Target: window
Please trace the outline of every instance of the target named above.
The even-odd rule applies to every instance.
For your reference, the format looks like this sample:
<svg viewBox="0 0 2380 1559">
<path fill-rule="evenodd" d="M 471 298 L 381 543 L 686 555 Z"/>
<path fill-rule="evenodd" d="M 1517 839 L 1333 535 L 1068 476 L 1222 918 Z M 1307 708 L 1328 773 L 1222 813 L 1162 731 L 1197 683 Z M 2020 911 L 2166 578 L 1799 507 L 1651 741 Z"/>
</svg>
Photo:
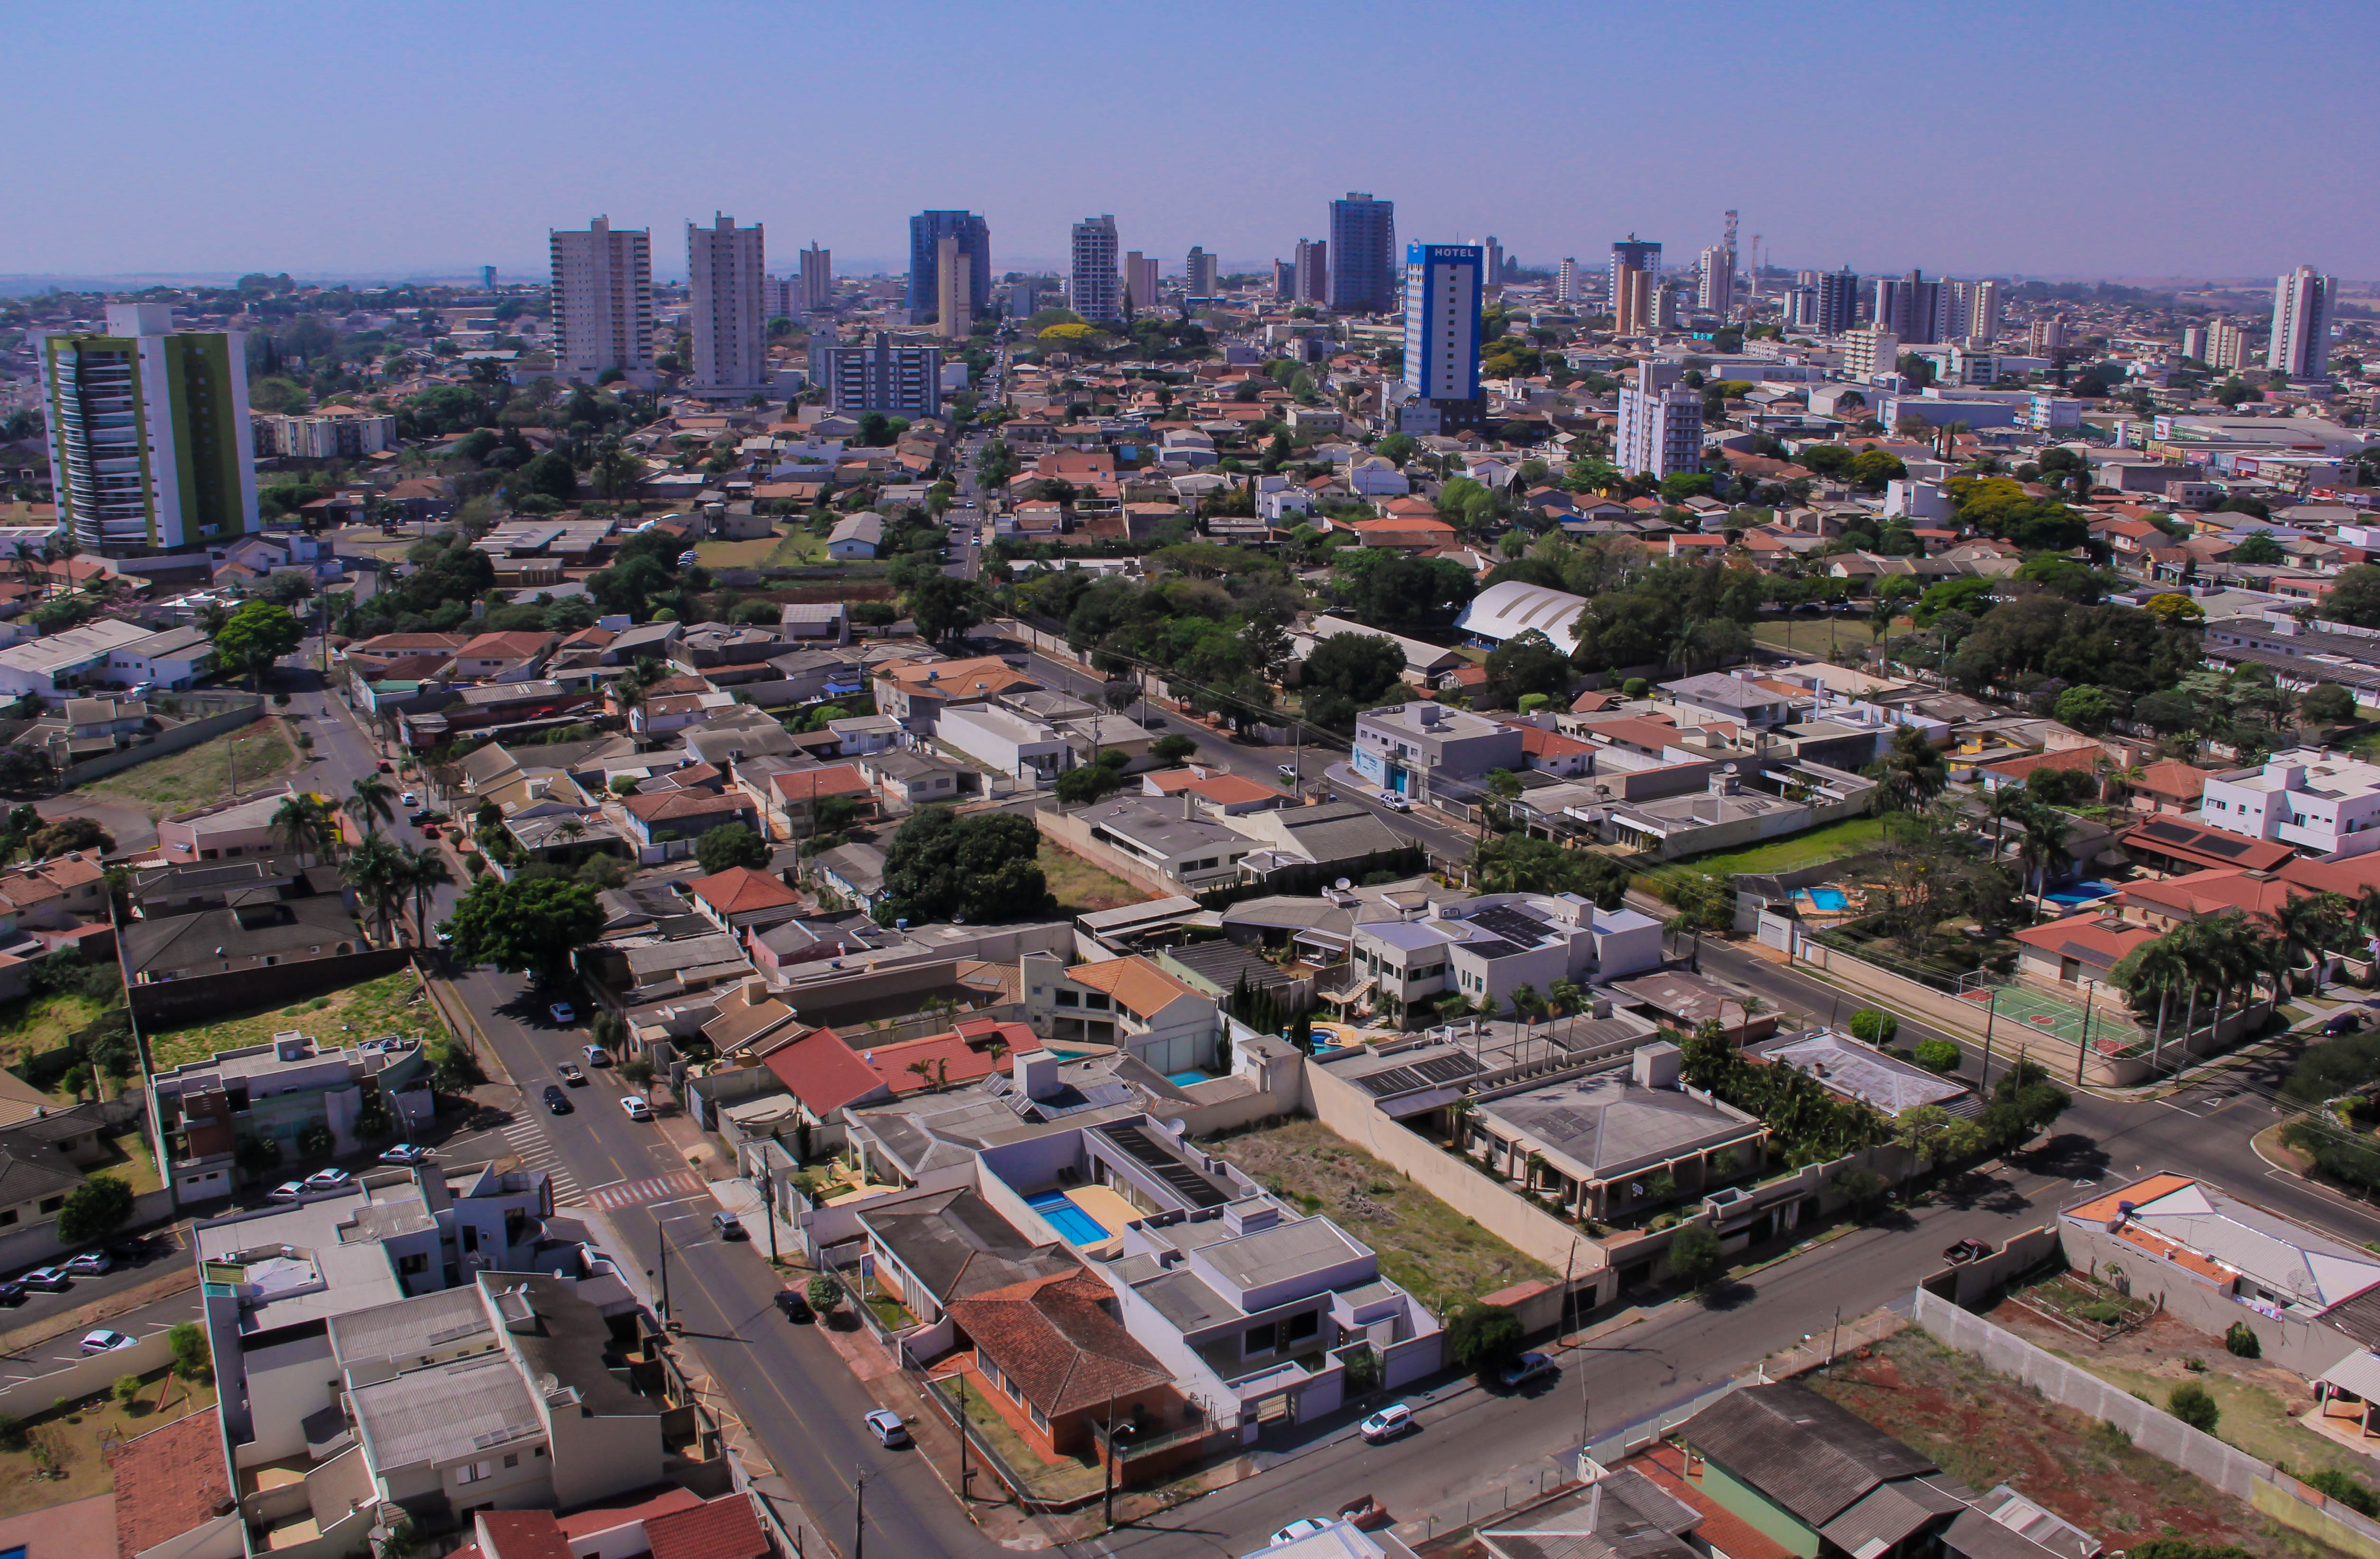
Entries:
<svg viewBox="0 0 2380 1559">
<path fill-rule="evenodd" d="M 1046 1414 L 1037 1407 L 1030 1408 L 1031 1420 L 1038 1430 L 1047 1432 L 1050 1427 L 1050 1421 Z"/>
<path fill-rule="evenodd" d="M 419 1275 L 427 1270 L 427 1255 L 422 1253 L 400 1255 L 398 1263 L 398 1269 L 400 1276 Z"/>
<path fill-rule="evenodd" d="M 42 1214 L 52 1214 L 57 1212 L 62 1206 L 65 1200 L 64 1195 L 43 1199 L 38 1204 L 38 1211 Z"/>
<path fill-rule="evenodd" d="M 1244 1354 L 1250 1357 L 1274 1352 L 1279 1348 L 1279 1327 L 1274 1323 L 1268 1323 L 1251 1329 L 1244 1337 Z"/>
<path fill-rule="evenodd" d="M 475 1253 L 480 1249 L 479 1230 L 476 1225 L 465 1224 L 461 1229 L 461 1246 L 464 1253 Z"/>
<path fill-rule="evenodd" d="M 1056 1004 L 1062 1007 L 1079 1007 L 1081 1003 L 1080 996 L 1074 991 L 1060 989 L 1055 992 Z"/>
<path fill-rule="evenodd" d="M 466 1484 L 484 1480 L 491 1477 L 494 1469 L 492 1462 L 482 1461 L 473 1464 L 464 1464 L 455 1468 L 455 1481 L 459 1484 Z"/>
<path fill-rule="evenodd" d="M 504 1468 L 517 1468 L 519 1461 L 518 1453 L 506 1455 L 503 1459 Z"/>
<path fill-rule="evenodd" d="M 1293 1343 L 1318 1335 L 1320 1311 L 1308 1311 L 1288 1318 L 1283 1324 L 1283 1338 L 1286 1343 Z"/>
<path fill-rule="evenodd" d="M 1085 1006 L 1095 1010 L 1111 1010 L 1111 999 L 1106 994 L 1093 993 L 1086 996 Z"/>
</svg>

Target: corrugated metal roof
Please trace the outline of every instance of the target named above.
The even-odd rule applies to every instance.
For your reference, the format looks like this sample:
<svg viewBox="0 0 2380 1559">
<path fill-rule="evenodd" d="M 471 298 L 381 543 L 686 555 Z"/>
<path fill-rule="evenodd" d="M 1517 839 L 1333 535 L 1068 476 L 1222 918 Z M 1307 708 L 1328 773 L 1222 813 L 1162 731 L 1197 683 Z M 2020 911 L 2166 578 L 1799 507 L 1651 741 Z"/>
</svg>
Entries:
<svg viewBox="0 0 2380 1559">
<path fill-rule="evenodd" d="M 1815 1529 L 1831 1520 L 1883 1481 L 1935 1471 L 1935 1464 L 1922 1454 L 1806 1388 L 1792 1383 L 1777 1383 L 1738 1390 L 1712 1404 L 1680 1428 L 1690 1445 Z"/>
</svg>

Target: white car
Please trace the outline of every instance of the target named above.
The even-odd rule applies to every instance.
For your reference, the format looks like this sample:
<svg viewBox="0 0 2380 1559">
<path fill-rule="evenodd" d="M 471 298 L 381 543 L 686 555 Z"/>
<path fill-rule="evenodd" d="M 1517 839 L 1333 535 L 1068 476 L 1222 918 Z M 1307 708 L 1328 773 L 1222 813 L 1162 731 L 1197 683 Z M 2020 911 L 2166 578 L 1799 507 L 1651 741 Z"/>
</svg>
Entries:
<svg viewBox="0 0 2380 1559">
<path fill-rule="evenodd" d="M 1383 1408 L 1364 1420 L 1359 1428 L 1362 1438 L 1368 1443 L 1380 1444 L 1409 1432 L 1418 1425 L 1410 1405 L 1400 1403 Z"/>
<path fill-rule="evenodd" d="M 429 1161 L 435 1155 L 431 1149 L 408 1143 L 390 1148 L 378 1156 L 382 1163 L 408 1166 Z"/>
<path fill-rule="evenodd" d="M 648 1102 L 642 1095 L 631 1094 L 622 1097 L 622 1106 L 629 1118 L 637 1122 L 653 1119 L 653 1114 Z"/>
<path fill-rule="evenodd" d="M 269 1201 L 279 1202 L 294 1202 L 298 1201 L 309 1188 L 302 1180 L 291 1180 L 281 1184 L 267 1195 Z"/>
<path fill-rule="evenodd" d="M 864 1421 L 881 1444 L 889 1448 L 907 1444 L 911 1437 L 899 1416 L 887 1409 L 878 1408 L 865 1414 Z"/>
<path fill-rule="evenodd" d="M 1381 804 L 1388 810 L 1401 813 L 1409 811 L 1411 804 L 1403 795 L 1394 792 L 1384 792 L 1381 798 Z"/>
<path fill-rule="evenodd" d="M 1272 1534 L 1268 1546 L 1282 1546 L 1330 1529 L 1330 1523 L 1318 1517 L 1296 1519 Z"/>
<path fill-rule="evenodd" d="M 559 1025 L 569 1026 L 576 1021 L 575 1008 L 568 1002 L 556 1002 L 549 1006 L 549 1015 L 552 1021 Z"/>
<path fill-rule="evenodd" d="M 401 804 L 407 807 L 413 807 L 419 804 L 417 793 L 410 791 L 406 791 L 401 792 L 399 799 Z"/>
<path fill-rule="evenodd" d="M 124 1334 L 101 1327 L 87 1333 L 80 1340 L 80 1352 L 85 1356 L 135 1347 L 135 1339 Z"/>
<path fill-rule="evenodd" d="M 695 550 L 689 550 L 680 554 L 677 561 L 680 566 L 691 566 L 699 562 L 698 553 Z"/>
<path fill-rule="evenodd" d="M 103 1250 L 79 1254 L 64 1263 L 66 1271 L 76 1275 L 99 1275 L 109 1272 L 115 1264 L 112 1257 Z"/>
<path fill-rule="evenodd" d="M 306 1178 L 305 1184 L 310 1190 L 334 1190 L 346 1185 L 353 1178 L 346 1169 L 329 1167 L 319 1171 Z"/>
</svg>

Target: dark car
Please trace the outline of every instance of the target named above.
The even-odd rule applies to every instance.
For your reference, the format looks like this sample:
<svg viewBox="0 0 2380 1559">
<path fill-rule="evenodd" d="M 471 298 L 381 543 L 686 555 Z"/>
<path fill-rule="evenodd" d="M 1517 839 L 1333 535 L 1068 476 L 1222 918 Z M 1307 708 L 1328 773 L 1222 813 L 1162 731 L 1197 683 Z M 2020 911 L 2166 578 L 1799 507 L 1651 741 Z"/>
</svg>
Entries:
<svg viewBox="0 0 2380 1559">
<path fill-rule="evenodd" d="M 116 1262 L 128 1264 L 145 1262 L 151 1254 L 149 1239 L 145 1237 L 132 1237 L 105 1246 L 106 1253 Z"/>
<path fill-rule="evenodd" d="M 794 1289 L 783 1289 L 775 1294 L 775 1305 L 791 1323 L 801 1323 L 812 1322 L 815 1314 L 803 1295 Z"/>
<path fill-rule="evenodd" d="M 2364 1025 L 2364 1016 L 2361 1011 L 2348 1010 L 2333 1014 L 2321 1025 L 2320 1032 L 2327 1036 L 2362 1030 Z"/>
<path fill-rule="evenodd" d="M 23 1303 L 28 1297 L 29 1290 L 24 1283 L 14 1281 L 0 1281 L 0 1305 L 15 1306 Z"/>
<path fill-rule="evenodd" d="M 1987 1257 L 1992 1254 L 1992 1248 L 1987 1244 L 1975 1239 L 1963 1239 L 1946 1248 L 1942 1253 L 1944 1260 L 1954 1266 Z"/>
<path fill-rule="evenodd" d="M 558 1084 L 548 1084 L 543 1091 L 543 1100 L 552 1114 L 558 1116 L 573 1113 L 575 1107 L 564 1089 Z"/>
</svg>

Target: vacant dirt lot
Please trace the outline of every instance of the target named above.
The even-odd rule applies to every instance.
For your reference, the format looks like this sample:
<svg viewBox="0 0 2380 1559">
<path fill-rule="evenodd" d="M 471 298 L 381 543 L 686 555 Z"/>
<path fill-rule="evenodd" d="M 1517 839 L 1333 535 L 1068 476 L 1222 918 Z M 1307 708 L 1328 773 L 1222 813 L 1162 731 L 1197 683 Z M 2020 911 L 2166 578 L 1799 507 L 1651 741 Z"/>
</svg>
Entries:
<svg viewBox="0 0 2380 1559">
<path fill-rule="evenodd" d="M 1528 1278 L 1553 1279 L 1560 1275 L 1532 1260 L 1313 1120 L 1293 1120 L 1271 1129 L 1232 1136 L 1214 1144 L 1215 1150 L 1276 1194 L 1327 1216 L 1378 1252 L 1381 1273 L 1434 1309 L 1443 1311 Z"/>
<path fill-rule="evenodd" d="M 1948 1473 L 1981 1492 L 2003 1482 L 2095 1535 L 2109 1549 L 2126 1549 L 2153 1537 L 2178 1537 L 2206 1544 L 2234 1545 L 2262 1559 L 2297 1559 L 2332 1552 L 2267 1521 L 2246 1505 L 2132 1444 L 2111 1427 L 2035 1396 L 2030 1389 L 1912 1327 L 1880 1345 L 1866 1359 L 1842 1361 L 1836 1375 L 1803 1376 L 1806 1384 L 1931 1456 Z"/>
</svg>

